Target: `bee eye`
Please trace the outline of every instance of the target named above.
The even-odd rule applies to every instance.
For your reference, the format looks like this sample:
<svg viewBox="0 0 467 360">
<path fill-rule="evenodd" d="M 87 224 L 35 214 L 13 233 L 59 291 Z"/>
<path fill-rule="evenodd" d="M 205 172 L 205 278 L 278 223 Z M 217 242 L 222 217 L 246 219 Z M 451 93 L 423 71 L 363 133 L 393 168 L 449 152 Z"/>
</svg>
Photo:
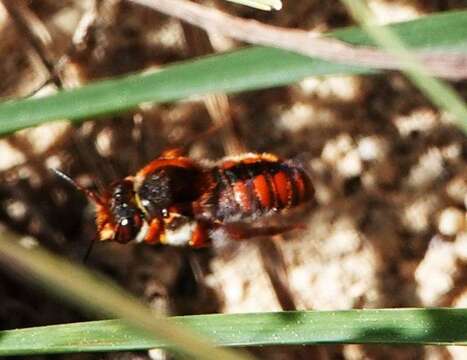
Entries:
<svg viewBox="0 0 467 360">
<path fill-rule="evenodd" d="M 143 222 L 141 217 L 140 214 L 135 214 L 133 217 L 133 223 L 135 227 L 139 229 L 142 225 Z"/>
<path fill-rule="evenodd" d="M 140 214 L 137 213 L 130 217 L 124 217 L 119 220 L 117 230 L 115 236 L 115 240 L 120 243 L 127 243 L 135 238 L 139 232 L 143 224 L 143 221 Z"/>
<path fill-rule="evenodd" d="M 121 220 L 117 228 L 115 235 L 115 241 L 125 244 L 132 240 L 132 230 L 127 219 L 122 219 L 124 220 Z"/>
</svg>

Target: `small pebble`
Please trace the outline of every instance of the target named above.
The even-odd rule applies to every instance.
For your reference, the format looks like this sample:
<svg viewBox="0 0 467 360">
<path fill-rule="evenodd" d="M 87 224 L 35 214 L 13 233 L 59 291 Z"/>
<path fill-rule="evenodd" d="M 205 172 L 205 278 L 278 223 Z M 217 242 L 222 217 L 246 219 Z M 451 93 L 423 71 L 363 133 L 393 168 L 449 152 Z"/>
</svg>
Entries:
<svg viewBox="0 0 467 360">
<path fill-rule="evenodd" d="M 464 224 L 464 215 L 465 215 L 462 211 L 454 207 L 450 207 L 443 210 L 439 218 L 438 228 L 441 234 L 448 236 L 453 236 L 460 232 L 463 228 Z"/>
</svg>

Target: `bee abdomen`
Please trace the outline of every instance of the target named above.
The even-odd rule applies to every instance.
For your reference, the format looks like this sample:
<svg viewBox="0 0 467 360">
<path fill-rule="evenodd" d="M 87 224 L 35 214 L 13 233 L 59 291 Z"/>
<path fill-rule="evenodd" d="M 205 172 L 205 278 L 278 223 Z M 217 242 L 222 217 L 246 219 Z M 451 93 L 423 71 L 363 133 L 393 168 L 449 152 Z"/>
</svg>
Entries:
<svg viewBox="0 0 467 360">
<path fill-rule="evenodd" d="M 279 209 L 286 209 L 300 205 L 311 199 L 312 193 L 312 187 L 309 178 L 301 168 L 282 163 L 277 171 L 268 174 L 268 179 L 274 195 L 274 208 Z"/>
<path fill-rule="evenodd" d="M 235 162 L 229 161 L 222 163 L 213 169 L 214 177 L 222 179 L 214 191 L 211 199 L 216 218 L 221 221 L 231 221 L 249 219 L 253 219 L 270 212 L 294 207 L 302 204 L 311 199 L 313 191 L 309 177 L 302 168 L 292 163 L 258 156 L 255 160 L 251 156 L 244 160 Z"/>
</svg>

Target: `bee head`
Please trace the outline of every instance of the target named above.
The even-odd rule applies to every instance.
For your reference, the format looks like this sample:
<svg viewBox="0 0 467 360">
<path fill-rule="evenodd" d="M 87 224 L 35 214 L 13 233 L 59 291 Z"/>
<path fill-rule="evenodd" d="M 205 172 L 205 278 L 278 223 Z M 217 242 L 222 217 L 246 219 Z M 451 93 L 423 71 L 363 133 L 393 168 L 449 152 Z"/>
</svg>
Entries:
<svg viewBox="0 0 467 360">
<path fill-rule="evenodd" d="M 101 203 L 96 203 L 96 219 L 100 240 L 113 240 L 122 243 L 126 243 L 132 240 L 141 240 L 145 236 L 147 225 L 144 215 L 138 204 L 133 186 L 133 181 L 128 178 L 115 183 L 111 187 L 110 196 L 105 197 Z"/>
<path fill-rule="evenodd" d="M 108 240 L 122 243 L 126 243 L 132 240 L 142 240 L 146 234 L 148 226 L 143 213 L 138 204 L 133 186 L 133 181 L 130 177 L 111 185 L 110 190 L 104 194 L 99 194 L 89 189 L 82 187 L 67 175 L 57 170 L 54 170 L 57 174 L 71 184 L 80 191 L 84 192 L 88 199 L 95 205 L 96 211 L 96 221 L 99 240 L 104 241 Z"/>
</svg>

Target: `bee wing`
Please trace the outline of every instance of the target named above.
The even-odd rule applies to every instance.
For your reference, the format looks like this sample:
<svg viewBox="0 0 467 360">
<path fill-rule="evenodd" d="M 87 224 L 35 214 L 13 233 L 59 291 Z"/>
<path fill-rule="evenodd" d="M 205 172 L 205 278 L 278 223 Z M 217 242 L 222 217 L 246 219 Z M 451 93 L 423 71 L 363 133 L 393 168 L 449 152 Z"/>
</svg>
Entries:
<svg viewBox="0 0 467 360">
<path fill-rule="evenodd" d="M 306 227 L 303 224 L 304 215 L 303 212 L 291 211 L 287 213 L 275 214 L 253 221 L 239 221 L 220 224 L 209 231 L 209 236 L 213 247 L 221 251 L 225 249 L 234 247 L 239 243 L 244 243 L 240 240 L 272 236 L 296 229 L 302 229 Z"/>
</svg>

